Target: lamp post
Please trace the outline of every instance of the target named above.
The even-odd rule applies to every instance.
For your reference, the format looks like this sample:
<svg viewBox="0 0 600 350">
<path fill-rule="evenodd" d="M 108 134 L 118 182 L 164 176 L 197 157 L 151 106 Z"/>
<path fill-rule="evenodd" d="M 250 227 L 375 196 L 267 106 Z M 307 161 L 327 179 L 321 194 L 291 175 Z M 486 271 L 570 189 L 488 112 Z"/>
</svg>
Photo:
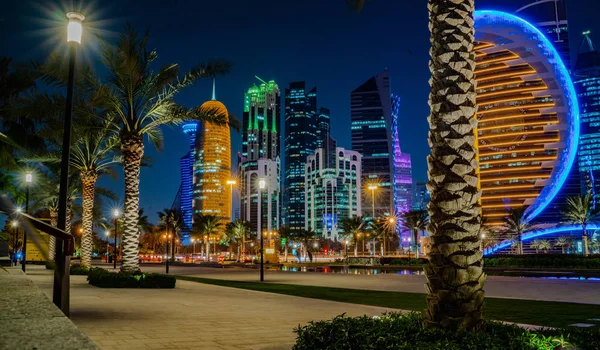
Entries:
<svg viewBox="0 0 600 350">
<path fill-rule="evenodd" d="M 261 220 L 262 216 L 261 212 L 262 202 L 262 190 L 266 187 L 266 183 L 264 179 L 259 179 L 258 202 L 258 233 L 260 240 L 260 281 L 263 282 L 264 280 L 264 240 L 262 234 L 262 225 Z"/>
<path fill-rule="evenodd" d="M 234 221 L 233 204 L 233 186 L 237 184 L 236 180 L 230 179 L 232 180 L 227 180 L 226 182 L 230 187 L 231 205 L 231 219 L 232 223 Z"/>
<path fill-rule="evenodd" d="M 204 242 L 206 247 L 205 249 L 206 257 L 206 261 L 209 262 L 210 260 L 210 243 L 208 239 L 208 235 L 205 235 L 204 238 Z"/>
<path fill-rule="evenodd" d="M 13 254 L 11 263 L 11 265 L 14 260 L 15 267 L 17 263 L 17 259 L 16 255 L 17 253 L 18 235 L 18 229 L 17 231 L 18 226 L 18 222 L 17 220 L 13 220 L 11 223 L 11 226 L 13 230 L 14 239 L 13 242 Z"/>
<path fill-rule="evenodd" d="M 109 243 L 110 231 L 107 230 L 105 233 L 107 240 L 106 252 L 107 264 L 109 261 L 108 262 L 109 257 L 109 245 L 110 245 Z"/>
<path fill-rule="evenodd" d="M 29 192 L 30 186 L 32 182 L 32 174 L 30 173 L 26 173 L 25 176 L 26 189 L 25 212 L 27 214 L 29 214 L 28 207 L 29 209 Z M 26 273 L 26 263 L 27 241 L 27 233 L 25 229 L 23 229 L 23 242 L 22 267 L 22 271 Z"/>
<path fill-rule="evenodd" d="M 396 221 L 394 217 L 390 217 L 389 220 L 389 222 L 392 228 L 392 234 L 395 235 L 395 230 L 396 226 L 395 223 Z M 387 230 L 385 230 L 384 233 L 383 252 L 383 256 L 385 256 L 386 252 L 387 234 Z"/>
<path fill-rule="evenodd" d="M 117 245 L 118 225 L 118 217 L 120 216 L 120 212 L 118 209 L 114 209 L 112 215 L 113 215 L 114 225 L 114 239 L 113 260 L 113 268 L 116 269 L 117 261 Z"/>
<path fill-rule="evenodd" d="M 348 257 L 348 240 L 345 240 L 345 259 L 349 258 Z"/>
<path fill-rule="evenodd" d="M 374 198 L 374 194 L 375 190 L 379 187 L 377 185 L 371 184 L 373 185 L 368 185 L 368 189 L 371 191 L 372 205 L 372 220 L 376 219 L 375 218 L 375 213 Z"/>
<path fill-rule="evenodd" d="M 411 253 L 411 248 L 412 242 L 411 244 L 411 239 L 409 236 L 408 240 L 409 244 L 408 245 L 408 257 L 410 260 L 411 256 L 410 251 Z"/>
<path fill-rule="evenodd" d="M 485 233 L 483 233 L 481 234 L 480 245 L 480 251 L 482 251 L 483 253 L 484 247 L 484 240 L 486 236 Z"/>
<path fill-rule="evenodd" d="M 70 12 L 66 14 L 68 19 L 67 32 L 67 40 L 69 47 L 69 69 L 67 85 L 66 105 L 62 145 L 61 166 L 59 188 L 57 227 L 64 231 L 66 227 L 69 167 L 71 134 L 74 81 L 76 52 L 82 36 L 82 22 L 85 18 L 82 14 L 75 12 Z M 57 240 L 55 255 L 56 266 L 53 290 L 53 301 L 63 312 L 67 316 L 69 315 L 70 283 L 69 273 L 70 257 L 65 255 L 65 251 L 70 253 L 71 247 L 64 246 L 64 241 Z"/>
</svg>

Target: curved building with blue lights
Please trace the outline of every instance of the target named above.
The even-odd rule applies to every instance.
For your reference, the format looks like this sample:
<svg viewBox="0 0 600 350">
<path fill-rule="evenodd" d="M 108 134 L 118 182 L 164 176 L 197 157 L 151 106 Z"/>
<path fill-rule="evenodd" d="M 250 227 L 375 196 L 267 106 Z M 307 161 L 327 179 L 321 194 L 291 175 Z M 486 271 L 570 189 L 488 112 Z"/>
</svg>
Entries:
<svg viewBox="0 0 600 350">
<path fill-rule="evenodd" d="M 475 11 L 477 103 L 478 107 L 478 135 L 480 170 L 481 201 L 483 214 L 491 225 L 501 225 L 509 209 L 525 207 L 527 220 L 532 220 L 546 210 L 550 204 L 557 201 L 557 196 L 568 177 L 575 160 L 579 135 L 579 114 L 576 94 L 568 70 L 551 42 L 532 24 L 512 14 L 496 11 Z"/>
</svg>

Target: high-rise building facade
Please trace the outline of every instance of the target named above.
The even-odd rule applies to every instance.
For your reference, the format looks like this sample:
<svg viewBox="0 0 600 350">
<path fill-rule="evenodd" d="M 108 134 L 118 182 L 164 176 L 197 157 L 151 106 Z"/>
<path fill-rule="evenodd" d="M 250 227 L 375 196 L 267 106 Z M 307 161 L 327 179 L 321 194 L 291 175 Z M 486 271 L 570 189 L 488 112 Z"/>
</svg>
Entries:
<svg viewBox="0 0 600 350">
<path fill-rule="evenodd" d="M 305 218 L 305 228 L 315 230 L 322 238 L 340 242 L 343 229 L 339 224 L 343 219 L 361 215 L 361 157 L 360 153 L 335 146 L 336 142 L 328 134 L 323 141 L 323 147 L 317 149 L 314 154 L 308 156 L 305 167 L 305 200 L 304 204 Z"/>
<path fill-rule="evenodd" d="M 216 216 L 221 219 L 229 221 L 231 217 L 231 191 L 227 181 L 231 179 L 231 156 L 230 129 L 228 125 L 219 125 L 208 122 L 201 122 L 199 126 L 196 141 L 195 161 L 193 169 L 194 175 L 194 181 L 193 185 L 194 191 L 194 199 L 193 208 L 194 214 Z M 213 99 L 202 104 L 201 109 L 215 110 L 219 114 L 228 117 L 228 111 L 223 104 L 215 99 L 214 88 L 213 91 Z"/>
<path fill-rule="evenodd" d="M 189 137 L 189 149 L 187 154 L 180 158 L 180 179 L 181 183 L 180 187 L 179 204 L 179 209 L 182 213 L 185 226 L 182 232 L 187 233 L 191 232 L 194 212 L 193 213 L 194 191 L 194 162 L 196 151 L 196 138 L 198 127 L 198 122 L 187 122 L 182 127 L 183 132 Z"/>
<path fill-rule="evenodd" d="M 578 156 L 578 164 L 585 193 L 586 192 L 592 193 L 597 204 L 600 197 L 600 52 L 594 46 L 589 36 L 589 32 L 586 32 L 582 41 L 573 71 L 575 89 L 579 100 L 580 118 L 581 127 L 580 134 Z"/>
<path fill-rule="evenodd" d="M 477 102 L 479 157 L 482 212 L 490 225 L 501 225 L 509 209 L 526 207 L 526 220 L 538 219 L 544 215 L 559 217 L 558 208 L 563 204 L 560 199 L 567 190 L 566 184 L 574 162 L 579 134 L 578 108 L 574 88 L 567 69 L 551 42 L 533 25 L 514 15 L 497 11 L 476 11 L 475 15 Z"/>
<path fill-rule="evenodd" d="M 416 181 L 414 188 L 413 205 L 413 209 L 420 210 L 427 210 L 427 206 L 431 198 L 430 194 L 426 186 L 427 182 L 423 181 Z"/>
<path fill-rule="evenodd" d="M 307 92 L 305 82 L 292 82 L 285 91 L 285 176 L 283 196 L 285 225 L 293 231 L 304 230 L 305 224 L 304 199 L 305 193 L 305 166 L 307 157 L 315 151 L 328 133 L 330 116 L 329 110 L 323 108 L 319 110 L 317 106 L 317 90 L 315 86 Z"/>
<path fill-rule="evenodd" d="M 257 233 L 267 230 L 276 230 L 280 224 L 280 193 L 281 177 L 279 149 L 280 145 L 280 91 L 278 86 L 273 80 L 266 82 L 258 78 L 261 84 L 250 87 L 244 96 L 242 151 L 239 156 L 240 218 L 250 223 L 251 231 Z"/>
<path fill-rule="evenodd" d="M 386 70 L 367 80 L 351 93 L 351 123 L 352 149 L 362 154 L 362 172 L 363 198 L 365 205 L 363 205 L 363 215 L 369 217 L 373 216 L 378 217 L 398 214 L 411 208 L 412 196 L 412 180 L 410 155 L 401 152 L 398 134 L 398 120 L 400 100 L 397 96 L 391 96 L 389 72 Z"/>
</svg>

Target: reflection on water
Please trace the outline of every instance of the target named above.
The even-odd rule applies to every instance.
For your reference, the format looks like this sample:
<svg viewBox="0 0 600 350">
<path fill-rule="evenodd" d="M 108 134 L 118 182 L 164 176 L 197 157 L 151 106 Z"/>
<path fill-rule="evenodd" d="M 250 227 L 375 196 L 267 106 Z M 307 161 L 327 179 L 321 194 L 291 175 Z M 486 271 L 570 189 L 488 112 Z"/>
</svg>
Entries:
<svg viewBox="0 0 600 350">
<path fill-rule="evenodd" d="M 418 268 L 412 269 L 392 269 L 370 268 L 363 268 L 336 266 L 314 267 L 289 267 L 283 266 L 277 269 L 277 270 L 289 272 L 316 272 L 328 274 L 364 275 L 378 275 L 385 274 L 408 275 L 424 275 L 424 271 Z M 600 277 L 596 276 L 576 276 L 570 275 L 566 276 L 562 275 L 553 276 L 548 274 L 552 272 L 540 273 L 541 274 L 532 273 L 523 273 L 519 274 L 511 273 L 504 273 L 496 271 L 487 274 L 494 276 L 505 276 L 527 278 L 533 278 L 557 280 L 583 280 L 600 282 Z"/>
</svg>

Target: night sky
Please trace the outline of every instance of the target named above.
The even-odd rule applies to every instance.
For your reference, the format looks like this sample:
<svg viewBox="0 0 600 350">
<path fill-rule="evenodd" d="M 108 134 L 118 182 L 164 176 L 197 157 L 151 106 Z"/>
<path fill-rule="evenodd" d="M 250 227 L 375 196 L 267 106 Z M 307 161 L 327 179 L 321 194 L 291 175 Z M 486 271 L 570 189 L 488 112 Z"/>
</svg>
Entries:
<svg viewBox="0 0 600 350">
<path fill-rule="evenodd" d="M 298 1 L 278 0 L 162 1 L 158 0 L 114 1 L 83 1 L 81 10 L 87 18 L 81 57 L 99 68 L 98 45 L 90 32 L 112 41 L 128 20 L 140 31 L 150 29 L 150 47 L 158 50 L 159 58 L 156 67 L 169 63 L 179 63 L 184 71 L 204 60 L 219 57 L 234 62 L 233 72 L 217 80 L 217 99 L 223 102 L 231 113 L 241 118 L 243 107 L 243 93 L 256 81 L 255 74 L 265 80 L 275 80 L 283 92 L 289 82 L 303 80 L 310 86 L 317 85 L 319 106 L 330 108 L 332 117 L 332 135 L 342 147 L 350 148 L 350 92 L 370 77 L 386 68 L 390 70 L 392 91 L 401 97 L 400 137 L 402 150 L 412 155 L 413 180 L 426 180 L 428 93 L 428 51 L 429 47 L 428 16 L 425 0 L 371 0 L 360 14 L 351 11 L 343 0 L 312 0 Z M 62 15 L 73 7 L 67 2 L 2 1 L 0 20 L 0 56 L 10 56 L 19 61 L 42 59 L 53 50 L 65 50 Z M 142 169 L 140 193 L 141 205 L 155 222 L 156 212 L 171 206 L 179 186 L 179 158 L 186 153 L 187 139 L 178 128 L 165 129 L 165 147 L 160 153 L 148 145 L 146 154 L 154 159 L 154 167 Z M 592 38 L 600 45 L 600 24 L 596 16 L 600 7 L 595 0 L 569 0 L 568 4 L 571 51 L 574 56 L 581 40 L 580 33 L 587 29 L 592 30 Z M 199 105 L 211 97 L 212 84 L 208 81 L 201 81 L 177 96 L 178 102 L 190 106 Z M 531 0 L 477 0 L 477 9 L 512 10 Z M 110 178 L 101 179 L 98 185 L 110 188 L 122 196 L 123 186 L 121 177 L 116 181 Z M 232 160 L 241 148 L 241 136 L 232 131 Z"/>
</svg>

